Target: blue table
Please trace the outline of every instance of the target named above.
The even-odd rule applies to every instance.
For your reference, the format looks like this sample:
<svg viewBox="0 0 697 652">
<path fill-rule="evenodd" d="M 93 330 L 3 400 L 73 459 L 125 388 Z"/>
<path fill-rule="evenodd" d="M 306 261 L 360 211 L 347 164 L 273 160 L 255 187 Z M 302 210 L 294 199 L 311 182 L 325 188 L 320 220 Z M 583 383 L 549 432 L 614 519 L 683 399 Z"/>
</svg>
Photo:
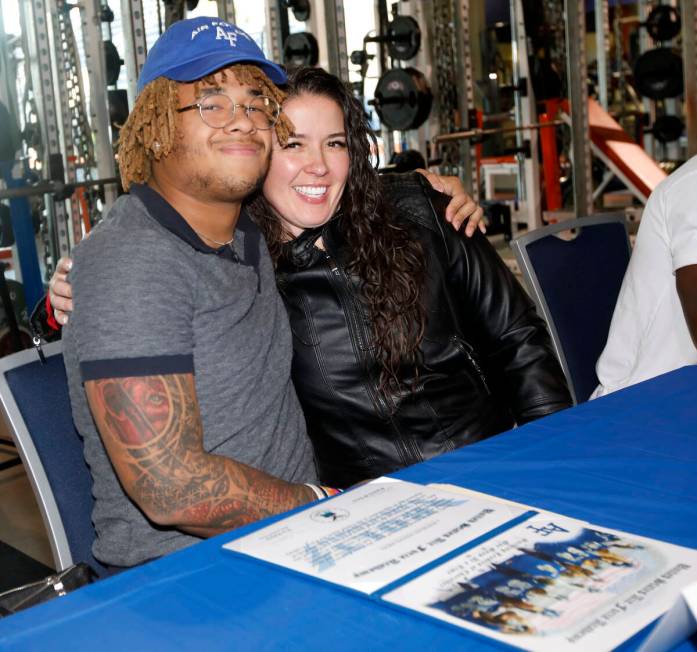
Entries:
<svg viewBox="0 0 697 652">
<path fill-rule="evenodd" d="M 233 537 L 229 533 L 86 588 L 68 596 L 0 621 L 0 650 L 207 650 L 292 650 L 334 652 L 346 650 L 497 650 L 510 648 L 484 638 L 366 598 L 221 550 L 221 545 Z M 399 478 L 417 482 L 450 482 L 606 526 L 697 548 L 697 367 L 688 367 L 400 472 Z M 645 631 L 623 645 L 621 650 L 635 650 Z M 680 645 L 680 651 L 697 650 L 697 640 Z M 250 532 L 258 524 L 239 531 Z"/>
</svg>

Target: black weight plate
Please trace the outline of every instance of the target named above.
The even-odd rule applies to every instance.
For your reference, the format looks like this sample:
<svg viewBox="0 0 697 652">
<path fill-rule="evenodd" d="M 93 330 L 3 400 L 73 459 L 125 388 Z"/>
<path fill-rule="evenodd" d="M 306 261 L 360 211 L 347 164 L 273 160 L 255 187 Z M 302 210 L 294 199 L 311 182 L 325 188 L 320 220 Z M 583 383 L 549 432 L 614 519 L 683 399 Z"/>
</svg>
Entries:
<svg viewBox="0 0 697 652">
<path fill-rule="evenodd" d="M 637 60 L 634 66 L 634 80 L 637 91 L 643 96 L 653 99 L 673 98 L 683 93 L 683 59 L 668 48 L 657 48 L 643 53 Z"/>
<path fill-rule="evenodd" d="M 311 11 L 310 7 L 309 0 L 284 0 L 285 7 L 291 9 L 296 20 L 301 22 L 305 22 L 309 20 Z"/>
<path fill-rule="evenodd" d="M 108 89 L 108 103 L 110 124 L 114 127 L 120 129 L 125 123 L 129 113 L 127 91 L 123 89 Z"/>
<path fill-rule="evenodd" d="M 290 34 L 286 39 L 284 46 L 283 58 L 285 65 L 291 68 L 295 68 L 305 66 L 313 66 L 317 64 L 319 57 L 319 50 L 317 41 L 311 33 L 305 32 Z"/>
<path fill-rule="evenodd" d="M 679 139 L 683 134 L 685 125 L 679 117 L 674 115 L 664 115 L 656 118 L 651 128 L 651 131 L 656 139 L 663 143 L 672 142 Z"/>
<path fill-rule="evenodd" d="M 413 58 L 418 52 L 421 42 L 421 34 L 419 26 L 415 19 L 409 16 L 397 16 L 387 25 L 387 48 L 390 56 L 394 59 L 401 60 L 405 60 Z"/>
<path fill-rule="evenodd" d="M 111 40 L 105 40 L 103 43 L 105 59 L 105 69 L 106 85 L 113 85 L 117 82 L 120 72 L 121 66 L 123 62 L 121 59 L 117 49 Z"/>
<path fill-rule="evenodd" d="M 386 72 L 378 81 L 375 92 L 375 107 L 381 120 L 388 128 L 396 130 L 406 130 L 418 128 L 428 117 L 432 103 L 432 95 L 428 84 L 423 74 L 414 68 L 408 67 L 401 69 L 393 69 Z"/>
<path fill-rule="evenodd" d="M 673 39 L 680 33 L 681 27 L 681 20 L 680 15 L 675 7 L 667 5 L 658 5 L 652 9 L 647 18 L 645 25 L 651 37 L 656 41 L 667 41 Z"/>
</svg>

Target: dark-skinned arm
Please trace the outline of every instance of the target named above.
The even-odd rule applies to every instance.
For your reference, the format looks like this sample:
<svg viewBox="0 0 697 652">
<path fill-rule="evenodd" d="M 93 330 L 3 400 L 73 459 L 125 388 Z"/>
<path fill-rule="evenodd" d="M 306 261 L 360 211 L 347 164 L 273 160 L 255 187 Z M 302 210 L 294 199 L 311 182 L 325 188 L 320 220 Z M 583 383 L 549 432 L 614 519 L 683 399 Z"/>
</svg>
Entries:
<svg viewBox="0 0 697 652">
<path fill-rule="evenodd" d="M 203 447 L 203 431 L 192 373 L 92 380 L 85 383 L 88 402 L 104 445 L 124 490 L 152 522 L 203 537 L 209 537 L 312 501 L 315 497 L 311 489 L 303 485 L 288 483 L 230 458 L 207 453 Z"/>
<path fill-rule="evenodd" d="M 690 334 L 694 345 L 697 349 L 697 265 L 689 265 L 679 269 L 675 272 L 677 292 L 681 302 L 683 311 Z"/>
</svg>

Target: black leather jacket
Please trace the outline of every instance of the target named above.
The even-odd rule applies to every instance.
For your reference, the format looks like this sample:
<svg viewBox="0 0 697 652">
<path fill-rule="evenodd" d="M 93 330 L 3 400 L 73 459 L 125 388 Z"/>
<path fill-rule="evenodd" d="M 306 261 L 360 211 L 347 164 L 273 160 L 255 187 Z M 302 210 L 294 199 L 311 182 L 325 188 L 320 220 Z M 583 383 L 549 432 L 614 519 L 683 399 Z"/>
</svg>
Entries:
<svg viewBox="0 0 697 652">
<path fill-rule="evenodd" d="M 460 236 L 440 217 L 449 199 L 433 190 L 419 174 L 381 176 L 386 193 L 401 220 L 407 220 L 426 251 L 428 272 L 424 294 L 428 322 L 421 348 L 423 360 L 414 392 L 392 397 L 397 409 L 390 409 L 377 390 L 379 371 L 371 345 L 370 327 L 365 310 L 357 299 L 357 281 L 345 272 L 346 249 L 335 220 L 306 232 L 285 247 L 278 271 L 279 288 L 286 303 L 294 336 L 293 380 L 305 414 L 322 481 L 341 488 L 380 475 L 488 437 L 569 406 L 571 402 L 563 373 L 555 356 L 544 322 L 537 316 L 533 304 L 486 239 L 478 232 L 471 240 Z M 413 382 L 413 370 L 405 369 L 405 383 Z M 322 236 L 325 252 L 313 245 Z"/>
</svg>

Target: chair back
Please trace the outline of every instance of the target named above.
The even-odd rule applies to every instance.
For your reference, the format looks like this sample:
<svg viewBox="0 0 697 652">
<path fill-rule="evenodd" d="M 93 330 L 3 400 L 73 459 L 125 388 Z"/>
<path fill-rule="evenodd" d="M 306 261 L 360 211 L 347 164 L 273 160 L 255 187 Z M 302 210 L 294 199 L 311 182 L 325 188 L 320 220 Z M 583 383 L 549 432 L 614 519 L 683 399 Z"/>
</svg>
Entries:
<svg viewBox="0 0 697 652">
<path fill-rule="evenodd" d="M 34 492 L 47 532 L 57 570 L 62 570 L 74 563 L 84 561 L 90 564 L 101 577 L 110 572 L 92 556 L 92 544 L 95 538 L 91 517 L 94 500 L 92 494 L 92 478 L 83 456 L 83 443 L 74 426 L 61 341 L 44 346 L 46 362 L 42 364 L 35 349 L 26 350 L 0 359 L 0 394 L 1 410 L 8 432 L 15 442 Z"/>
<path fill-rule="evenodd" d="M 606 342 L 614 309 L 631 253 L 624 215 L 615 213 L 586 217 L 551 225 L 528 233 L 512 241 L 511 245 L 525 280 L 540 313 L 547 323 L 555 349 L 567 379 L 575 404 L 586 401 L 598 384 L 595 366 Z M 569 240 L 558 237 L 559 232 L 573 230 L 577 235 Z"/>
</svg>

